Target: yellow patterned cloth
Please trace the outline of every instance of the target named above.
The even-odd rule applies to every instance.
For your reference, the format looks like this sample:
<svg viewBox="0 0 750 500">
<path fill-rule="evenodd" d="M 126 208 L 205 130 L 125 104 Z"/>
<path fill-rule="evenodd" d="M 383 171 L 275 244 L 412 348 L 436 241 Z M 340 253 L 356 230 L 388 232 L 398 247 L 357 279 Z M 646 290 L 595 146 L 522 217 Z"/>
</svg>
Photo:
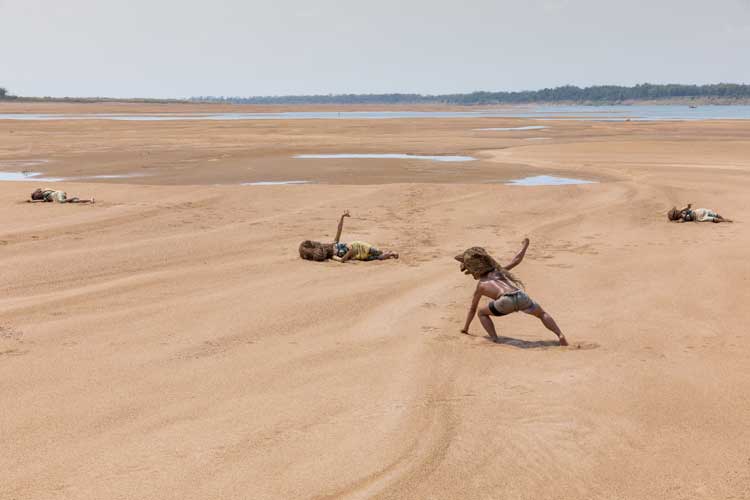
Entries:
<svg viewBox="0 0 750 500">
<path fill-rule="evenodd" d="M 355 241 L 350 243 L 350 248 L 352 252 L 352 259 L 365 261 L 369 259 L 370 254 L 370 250 L 373 246 L 368 243 L 359 241 Z"/>
</svg>

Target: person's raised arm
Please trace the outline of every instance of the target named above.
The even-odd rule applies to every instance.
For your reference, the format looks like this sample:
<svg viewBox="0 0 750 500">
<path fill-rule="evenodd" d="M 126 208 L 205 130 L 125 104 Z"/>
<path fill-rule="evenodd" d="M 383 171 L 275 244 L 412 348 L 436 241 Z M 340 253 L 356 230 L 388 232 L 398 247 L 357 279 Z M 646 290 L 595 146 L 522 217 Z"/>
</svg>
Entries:
<svg viewBox="0 0 750 500">
<path fill-rule="evenodd" d="M 461 333 L 468 334 L 468 330 L 471 323 L 476 313 L 480 299 L 482 295 L 480 289 L 480 284 L 478 283 L 476 288 L 474 294 L 470 308 L 468 312 L 464 328 L 461 331 Z"/>
<path fill-rule="evenodd" d="M 334 244 L 335 244 L 339 243 L 343 227 L 344 218 L 346 217 L 350 217 L 350 213 L 347 209 L 341 216 L 339 221 L 336 235 L 334 240 Z"/>
<path fill-rule="evenodd" d="M 528 238 L 524 238 L 522 245 L 522 249 L 519 252 L 508 265 L 504 266 L 505 270 L 509 270 L 515 267 L 521 263 L 524 257 L 530 243 L 530 241 Z"/>
</svg>

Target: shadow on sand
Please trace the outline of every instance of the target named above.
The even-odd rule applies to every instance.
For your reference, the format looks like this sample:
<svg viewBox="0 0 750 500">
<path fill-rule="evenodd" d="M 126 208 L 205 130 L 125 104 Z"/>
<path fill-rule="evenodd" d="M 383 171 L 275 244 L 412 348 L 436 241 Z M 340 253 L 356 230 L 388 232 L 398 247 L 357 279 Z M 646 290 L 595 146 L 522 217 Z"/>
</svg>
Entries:
<svg viewBox="0 0 750 500">
<path fill-rule="evenodd" d="M 549 348 L 550 347 L 562 347 L 557 340 L 539 340 L 531 341 L 508 337 L 498 336 L 497 341 L 492 341 L 488 335 L 484 335 L 464 334 L 490 343 L 500 345 L 504 345 L 521 349 Z"/>
<path fill-rule="evenodd" d="M 547 340 L 529 341 L 507 337 L 499 336 L 497 341 L 493 341 L 487 336 L 488 341 L 496 344 L 509 346 L 522 349 L 546 348 L 553 347 L 560 347 L 558 340 Z"/>
</svg>

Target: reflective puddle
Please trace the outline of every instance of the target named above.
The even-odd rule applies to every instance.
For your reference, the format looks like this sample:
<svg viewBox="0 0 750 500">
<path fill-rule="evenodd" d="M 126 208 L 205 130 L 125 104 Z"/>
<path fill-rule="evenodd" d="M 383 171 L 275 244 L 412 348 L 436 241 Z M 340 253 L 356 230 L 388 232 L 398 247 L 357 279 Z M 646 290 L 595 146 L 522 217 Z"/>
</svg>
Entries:
<svg viewBox="0 0 750 500">
<path fill-rule="evenodd" d="M 241 183 L 241 185 L 246 186 L 258 186 L 279 185 L 289 185 L 310 184 L 312 181 L 300 180 L 291 180 L 289 181 L 263 181 L 253 182 Z"/>
<path fill-rule="evenodd" d="M 41 177 L 42 173 L 25 171 L 17 172 L 9 172 L 0 172 L 0 181 L 17 181 L 24 182 L 22 181 L 33 182 L 56 182 L 64 180 L 63 178 Z"/>
<path fill-rule="evenodd" d="M 452 155 L 424 155 L 402 154 L 305 154 L 293 156 L 294 158 L 303 159 L 396 159 L 419 160 L 424 160 L 442 162 L 466 162 L 476 160 L 476 158 L 468 156 Z"/>
<path fill-rule="evenodd" d="M 572 178 L 568 178 L 544 175 L 537 176 L 533 176 L 509 181 L 504 184 L 508 185 L 527 186 L 565 185 L 586 184 L 598 183 L 596 181 L 592 181 Z"/>
<path fill-rule="evenodd" d="M 40 182 L 82 181 L 100 179 L 121 179 L 128 178 L 145 177 L 146 174 L 137 173 L 125 174 L 113 174 L 85 176 L 63 177 L 44 177 L 42 173 L 30 171 L 0 171 L 0 181 L 15 181 Z M 33 165 L 30 163 L 26 163 L 22 166 L 28 166 Z"/>
<path fill-rule="evenodd" d="M 546 126 L 523 126 L 519 127 L 511 127 L 489 128 L 484 128 L 472 129 L 475 131 L 516 131 L 535 130 L 546 129 Z"/>
<path fill-rule="evenodd" d="M 116 179 L 131 178 L 146 177 L 148 174 L 134 173 L 128 174 L 110 174 L 100 175 L 84 176 L 72 177 L 64 178 L 67 180 L 75 180 L 98 179 Z"/>
</svg>

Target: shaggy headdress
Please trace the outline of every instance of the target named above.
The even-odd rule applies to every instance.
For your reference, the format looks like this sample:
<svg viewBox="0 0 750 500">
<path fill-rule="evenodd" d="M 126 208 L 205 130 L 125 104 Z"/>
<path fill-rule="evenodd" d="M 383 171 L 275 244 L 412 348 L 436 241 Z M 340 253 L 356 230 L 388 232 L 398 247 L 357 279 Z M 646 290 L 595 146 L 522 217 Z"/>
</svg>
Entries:
<svg viewBox="0 0 750 500">
<path fill-rule="evenodd" d="M 673 207 L 668 213 L 668 218 L 670 221 L 674 221 L 679 220 L 680 216 L 680 211 L 675 207 Z"/>
<path fill-rule="evenodd" d="M 493 271 L 498 271 L 506 280 L 520 288 L 524 286 L 522 281 L 509 271 L 505 269 L 482 247 L 470 247 L 462 253 L 454 257 L 461 265 L 460 270 L 466 274 L 470 274 L 477 279 L 486 274 Z"/>
<path fill-rule="evenodd" d="M 471 274 L 477 276 L 481 276 L 500 267 L 492 256 L 482 247 L 471 247 L 454 258 L 462 264 L 460 270 L 466 274 Z"/>
<path fill-rule="evenodd" d="M 333 257 L 333 244 L 324 244 L 316 241 L 306 240 L 299 245 L 299 254 L 302 259 L 317 261 L 324 261 Z"/>
</svg>

